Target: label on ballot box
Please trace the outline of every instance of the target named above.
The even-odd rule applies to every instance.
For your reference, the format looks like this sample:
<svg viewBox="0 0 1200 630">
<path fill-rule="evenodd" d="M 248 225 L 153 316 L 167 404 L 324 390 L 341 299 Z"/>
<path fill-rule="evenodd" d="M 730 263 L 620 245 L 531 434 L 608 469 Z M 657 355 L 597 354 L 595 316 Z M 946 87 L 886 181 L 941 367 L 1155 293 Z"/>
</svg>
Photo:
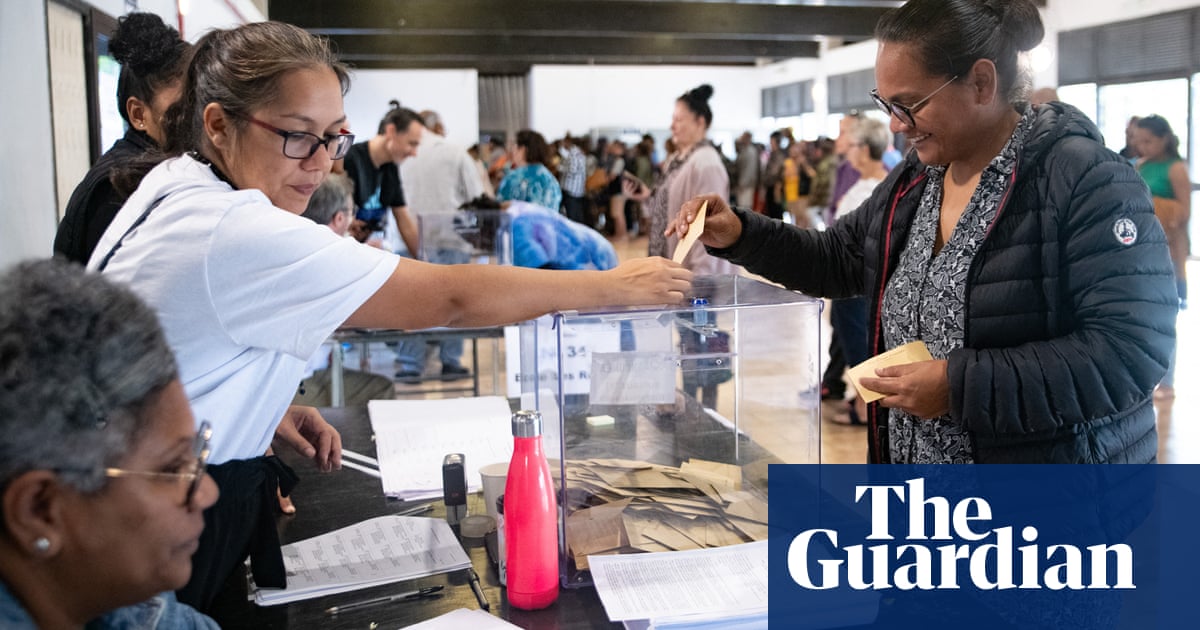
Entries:
<svg viewBox="0 0 1200 630">
<path fill-rule="evenodd" d="M 605 405 L 669 404 L 675 403 L 675 386 L 677 366 L 674 354 L 665 352 L 644 352 L 602 353 L 596 352 L 593 357 L 590 373 L 590 399 L 592 404 Z"/>
<path fill-rule="evenodd" d="M 578 326 L 566 326 L 560 331 L 562 342 L 561 368 L 563 393 L 569 395 L 590 393 L 593 367 L 593 358 L 596 353 L 617 353 L 620 349 L 620 331 L 614 324 L 598 323 Z M 505 353 L 507 388 L 507 395 L 511 398 L 519 397 L 523 390 L 522 385 L 524 381 L 534 378 L 534 374 L 523 374 L 522 369 L 519 327 L 511 326 L 505 329 Z M 558 379 L 556 371 L 546 371 L 552 368 L 558 368 L 559 357 L 556 353 L 556 348 L 551 344 L 543 344 L 540 349 L 539 364 L 548 368 L 536 375 L 542 386 L 549 385 Z M 525 390 L 534 389 L 526 386 Z"/>
</svg>

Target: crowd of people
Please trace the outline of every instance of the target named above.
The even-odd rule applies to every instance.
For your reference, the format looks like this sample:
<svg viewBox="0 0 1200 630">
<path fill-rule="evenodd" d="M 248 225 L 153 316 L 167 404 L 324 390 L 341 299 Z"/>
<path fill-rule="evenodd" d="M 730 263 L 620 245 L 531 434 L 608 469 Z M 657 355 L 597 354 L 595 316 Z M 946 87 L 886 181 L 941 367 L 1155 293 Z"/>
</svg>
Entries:
<svg viewBox="0 0 1200 630">
<path fill-rule="evenodd" d="M 569 135 L 550 143 L 533 129 L 468 150 L 447 140 L 440 115 L 391 103 L 372 135 L 358 143 L 342 106 L 351 76 L 325 40 L 295 26 L 270 21 L 211 31 L 190 46 L 157 17 L 135 12 L 121 19 L 112 46 L 122 65 L 118 96 L 129 130 L 78 186 L 54 245 L 63 260 L 31 261 L 0 274 L 0 499 L 0 626 L 213 628 L 203 613 L 249 555 L 257 584 L 278 587 L 285 581 L 273 516 L 296 477 L 272 449 L 293 448 L 324 472 L 341 467 L 340 435 L 319 414 L 323 344 L 339 326 L 410 329 L 501 325 L 571 308 L 682 303 L 694 274 L 752 272 L 812 295 L 830 297 L 843 367 L 914 341 L 925 343 L 934 359 L 880 369 L 861 383 L 883 397 L 874 404 L 848 400 L 836 415 L 866 425 L 869 460 L 876 463 L 1153 462 L 1157 446 L 1151 394 L 1173 395 L 1174 315 L 1186 301 L 1185 257 L 1190 185 L 1171 127 L 1158 115 L 1132 121 L 1126 158 L 1105 149 L 1096 126 L 1075 108 L 1057 101 L 1032 105 L 1017 57 L 1042 40 L 1042 23 L 1032 0 L 1014 0 L 998 9 L 977 0 L 911 0 L 879 21 L 874 99 L 889 121 L 847 115 L 838 138 L 806 143 L 776 132 L 766 151 L 744 133 L 729 161 L 710 142 L 712 86 L 696 86 L 674 100 L 666 157 L 656 163 L 653 137 L 630 146 Z M 600 250 L 579 268 L 563 271 L 575 258 L 545 252 L 533 266 L 459 265 L 462 253 L 438 238 L 446 217 L 494 192 L 514 213 L 624 235 L 648 233 L 648 256 L 613 265 Z M 709 214 L 699 241 L 679 265 L 667 259 L 704 203 Z M 425 347 L 396 347 L 400 378 L 420 377 Z M 459 378 L 461 348 L 442 346 L 442 376 Z M 362 388 L 386 393 L 390 383 L 367 377 Z M 709 400 L 711 383 L 684 383 Z M 596 242 L 571 231 L 568 248 Z M 902 158 L 892 134 L 908 138 Z"/>
</svg>

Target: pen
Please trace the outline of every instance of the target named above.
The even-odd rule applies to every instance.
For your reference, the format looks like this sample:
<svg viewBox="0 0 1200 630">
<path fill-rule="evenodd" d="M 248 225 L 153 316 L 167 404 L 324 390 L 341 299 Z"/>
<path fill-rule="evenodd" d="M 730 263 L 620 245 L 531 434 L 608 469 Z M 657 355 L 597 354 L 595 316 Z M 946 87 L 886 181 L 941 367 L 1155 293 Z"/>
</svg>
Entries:
<svg viewBox="0 0 1200 630">
<path fill-rule="evenodd" d="M 379 463 L 377 459 L 354 452 L 343 448 L 342 451 L 342 455 L 343 459 L 351 459 L 378 469 Z"/>
<path fill-rule="evenodd" d="M 490 610 L 490 606 L 484 595 L 480 584 L 478 575 L 473 568 L 469 568 L 470 586 L 482 610 L 486 611 Z"/>
<path fill-rule="evenodd" d="M 405 516 L 413 516 L 426 513 L 433 510 L 433 505 L 430 503 L 423 504 L 407 508 L 396 512 L 396 515 Z"/>
<path fill-rule="evenodd" d="M 331 615 L 346 611 L 388 603 L 421 599 L 437 596 L 444 587 L 442 584 L 403 593 L 361 601 L 339 606 L 330 607 L 325 610 L 325 613 Z"/>
<path fill-rule="evenodd" d="M 365 466 L 357 464 L 352 461 L 344 459 L 342 463 L 343 468 L 347 468 L 357 470 L 373 477 L 380 478 L 381 474 L 378 470 Z"/>
</svg>

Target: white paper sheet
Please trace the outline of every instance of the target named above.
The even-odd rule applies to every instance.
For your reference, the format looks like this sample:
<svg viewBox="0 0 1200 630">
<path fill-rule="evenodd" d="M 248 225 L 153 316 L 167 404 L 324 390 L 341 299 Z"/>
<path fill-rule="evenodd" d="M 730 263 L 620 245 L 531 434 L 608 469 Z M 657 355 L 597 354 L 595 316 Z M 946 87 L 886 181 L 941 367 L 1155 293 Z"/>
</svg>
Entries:
<svg viewBox="0 0 1200 630">
<path fill-rule="evenodd" d="M 281 547 L 288 584 L 287 589 L 255 589 L 255 603 L 267 606 L 343 592 L 466 568 L 471 564 L 463 548 L 444 519 L 392 515 L 377 518 Z"/>
<path fill-rule="evenodd" d="M 510 460 L 512 453 L 511 412 L 506 398 L 488 397 L 429 400 L 385 400 L 368 402 L 368 410 L 376 440 L 376 449 L 384 494 L 409 501 L 442 497 L 441 465 L 445 454 L 464 453 L 466 470 L 473 471 L 486 464 Z M 479 475 L 467 474 L 468 490 L 473 492 L 481 489 Z"/>
<path fill-rule="evenodd" d="M 519 629 L 519 627 L 481 610 L 476 610 L 461 608 L 432 619 L 412 625 L 407 626 L 408 630 L 460 630 L 467 628 L 474 630 L 504 630 Z"/>
<path fill-rule="evenodd" d="M 768 587 L 767 561 L 768 549 L 766 540 L 757 542 L 701 550 L 635 554 L 589 556 L 588 560 L 597 591 L 611 621 L 668 619 L 677 620 L 685 617 L 694 623 L 709 619 L 730 619 L 742 614 L 750 618 L 763 615 L 767 609 Z"/>
</svg>

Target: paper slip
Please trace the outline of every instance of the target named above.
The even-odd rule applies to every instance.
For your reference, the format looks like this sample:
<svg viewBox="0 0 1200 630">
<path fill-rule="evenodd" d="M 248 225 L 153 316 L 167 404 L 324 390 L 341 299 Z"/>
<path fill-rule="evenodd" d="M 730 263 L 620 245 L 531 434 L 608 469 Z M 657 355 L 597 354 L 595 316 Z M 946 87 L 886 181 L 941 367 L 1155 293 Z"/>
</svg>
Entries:
<svg viewBox="0 0 1200 630">
<path fill-rule="evenodd" d="M 519 627 L 481 610 L 460 608 L 430 620 L 407 626 L 408 630 L 461 630 L 466 627 L 475 630 L 500 630 L 519 629 Z"/>
<path fill-rule="evenodd" d="M 441 464 L 447 453 L 464 453 L 466 470 L 476 470 L 482 465 L 510 460 L 512 455 L 511 410 L 505 397 L 489 397 L 430 400 L 378 400 L 368 402 L 368 411 L 376 439 L 376 448 L 383 490 L 386 495 L 407 500 L 417 500 L 443 497 Z M 468 492 L 480 491 L 482 484 L 478 474 L 468 474 Z"/>
<path fill-rule="evenodd" d="M 447 522 L 439 518 L 383 516 L 281 547 L 288 587 L 284 589 L 254 589 L 256 603 L 264 607 L 422 577 L 470 567 L 470 560 Z"/>
<path fill-rule="evenodd" d="M 876 377 L 875 370 L 879 368 L 895 365 L 900 365 L 929 360 L 933 358 L 923 341 L 918 340 L 899 346 L 852 367 L 848 371 L 848 375 L 855 388 L 864 401 L 869 403 L 884 397 L 884 395 L 865 388 L 860 383 L 860 379 L 864 377 Z"/>
<path fill-rule="evenodd" d="M 705 618 L 726 619 L 740 615 L 755 616 L 766 610 L 768 591 L 768 542 L 763 541 L 702 550 L 616 555 L 595 555 L 588 558 L 597 591 L 610 621 L 687 617 L 694 622 Z"/>
<path fill-rule="evenodd" d="M 704 230 L 707 205 L 707 201 L 704 201 L 699 209 L 696 216 L 689 225 L 688 232 L 685 236 L 678 244 L 673 255 L 673 261 L 677 263 L 681 264 Z"/>
</svg>

